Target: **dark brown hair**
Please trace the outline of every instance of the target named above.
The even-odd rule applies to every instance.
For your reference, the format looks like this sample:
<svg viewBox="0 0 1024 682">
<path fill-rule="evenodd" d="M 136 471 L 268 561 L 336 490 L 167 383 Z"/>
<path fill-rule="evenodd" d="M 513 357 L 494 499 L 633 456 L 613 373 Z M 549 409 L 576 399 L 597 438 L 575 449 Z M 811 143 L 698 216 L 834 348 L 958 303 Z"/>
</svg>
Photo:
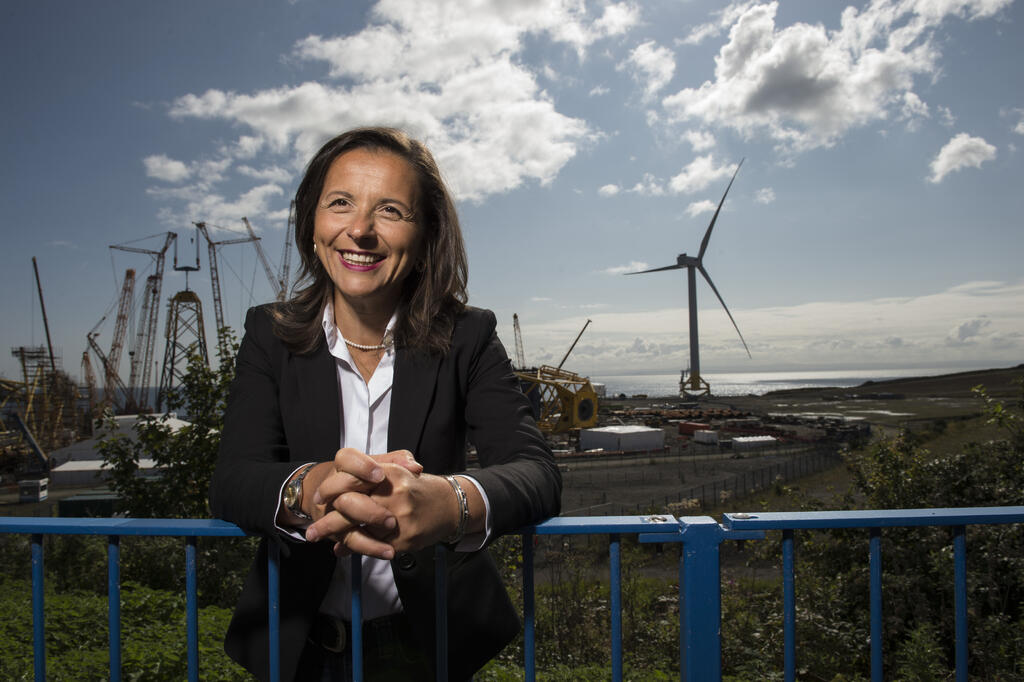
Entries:
<svg viewBox="0 0 1024 682">
<path fill-rule="evenodd" d="M 423 232 L 421 261 L 404 280 L 400 316 L 395 328 L 397 345 L 443 353 L 449 349 L 456 316 L 464 310 L 466 301 L 467 261 L 461 231 L 454 203 L 431 153 L 423 144 L 395 128 L 369 127 L 347 131 L 328 141 L 310 161 L 295 196 L 296 223 L 295 239 L 302 263 L 297 289 L 287 302 L 273 308 L 275 333 L 294 353 L 305 354 L 313 352 L 324 338 L 321 323 L 322 308 L 332 301 L 333 283 L 313 249 L 314 220 L 326 175 L 334 160 L 344 153 L 357 149 L 396 154 L 411 165 L 419 182 L 418 205 L 413 208 L 417 224 Z"/>
</svg>

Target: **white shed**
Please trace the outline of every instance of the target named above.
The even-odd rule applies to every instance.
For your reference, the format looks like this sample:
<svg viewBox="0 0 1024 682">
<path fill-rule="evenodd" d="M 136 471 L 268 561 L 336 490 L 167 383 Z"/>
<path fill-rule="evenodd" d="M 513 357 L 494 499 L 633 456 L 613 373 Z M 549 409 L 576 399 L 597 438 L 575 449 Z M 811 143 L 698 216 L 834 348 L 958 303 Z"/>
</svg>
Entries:
<svg viewBox="0 0 1024 682">
<path fill-rule="evenodd" d="M 662 429 L 636 425 L 614 425 L 610 426 L 581 430 L 580 437 L 580 450 L 587 450 L 602 449 L 608 451 L 636 451 L 659 450 L 664 447 L 664 433 Z"/>
</svg>

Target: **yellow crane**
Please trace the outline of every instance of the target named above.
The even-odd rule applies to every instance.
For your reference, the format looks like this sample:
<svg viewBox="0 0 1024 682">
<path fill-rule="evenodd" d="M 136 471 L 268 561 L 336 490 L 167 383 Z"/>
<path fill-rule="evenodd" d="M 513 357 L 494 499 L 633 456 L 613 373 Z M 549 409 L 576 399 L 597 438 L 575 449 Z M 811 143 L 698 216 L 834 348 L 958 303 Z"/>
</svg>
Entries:
<svg viewBox="0 0 1024 682">
<path fill-rule="evenodd" d="M 592 321 L 588 319 L 557 367 L 545 365 L 535 368 L 526 368 L 522 348 L 522 341 L 517 315 L 513 315 L 516 340 L 516 359 L 520 367 L 515 371 L 524 393 L 531 402 L 539 428 L 545 433 L 563 433 L 596 426 L 598 419 L 598 396 L 589 379 L 562 368 L 579 339 Z"/>
</svg>

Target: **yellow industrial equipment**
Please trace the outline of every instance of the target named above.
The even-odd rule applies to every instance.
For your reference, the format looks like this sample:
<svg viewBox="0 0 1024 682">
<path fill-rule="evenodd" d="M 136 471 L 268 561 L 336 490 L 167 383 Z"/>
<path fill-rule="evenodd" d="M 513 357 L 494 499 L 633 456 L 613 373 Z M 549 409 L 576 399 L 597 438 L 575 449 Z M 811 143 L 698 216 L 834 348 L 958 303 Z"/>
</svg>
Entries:
<svg viewBox="0 0 1024 682">
<path fill-rule="evenodd" d="M 546 365 L 536 369 L 522 370 L 516 372 L 524 392 L 533 406 L 538 425 L 542 431 L 549 433 L 562 433 L 582 428 L 590 428 L 596 426 L 598 420 L 597 395 L 588 378 L 581 376 L 569 371 Z"/>
<path fill-rule="evenodd" d="M 596 426 L 598 417 L 598 405 L 596 393 L 588 378 L 561 368 L 591 321 L 588 319 L 557 367 L 544 365 L 538 368 L 526 368 L 525 363 L 521 331 L 519 325 L 518 315 L 513 315 L 516 350 L 516 373 L 523 391 L 531 403 L 534 415 L 540 429 L 547 433 L 562 433 Z"/>
</svg>

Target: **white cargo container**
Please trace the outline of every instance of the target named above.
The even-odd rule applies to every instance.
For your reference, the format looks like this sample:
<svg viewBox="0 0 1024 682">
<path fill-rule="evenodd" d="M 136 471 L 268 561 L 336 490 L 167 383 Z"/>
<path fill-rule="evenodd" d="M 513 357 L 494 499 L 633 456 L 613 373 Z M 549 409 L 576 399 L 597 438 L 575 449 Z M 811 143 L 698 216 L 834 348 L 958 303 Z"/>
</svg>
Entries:
<svg viewBox="0 0 1024 682">
<path fill-rule="evenodd" d="M 660 429 L 637 425 L 615 425 L 611 426 L 580 430 L 580 450 L 587 450 L 602 449 L 608 451 L 636 451 L 659 450 L 664 447 L 664 432 Z"/>
<path fill-rule="evenodd" d="M 776 437 L 765 435 L 757 436 L 737 436 L 732 439 L 732 447 L 734 451 L 747 451 L 760 448 L 768 447 L 774 445 L 777 441 Z"/>
<path fill-rule="evenodd" d="M 693 438 L 694 442 L 705 444 L 716 445 L 719 443 L 717 430 L 698 430 L 693 433 Z"/>
</svg>

